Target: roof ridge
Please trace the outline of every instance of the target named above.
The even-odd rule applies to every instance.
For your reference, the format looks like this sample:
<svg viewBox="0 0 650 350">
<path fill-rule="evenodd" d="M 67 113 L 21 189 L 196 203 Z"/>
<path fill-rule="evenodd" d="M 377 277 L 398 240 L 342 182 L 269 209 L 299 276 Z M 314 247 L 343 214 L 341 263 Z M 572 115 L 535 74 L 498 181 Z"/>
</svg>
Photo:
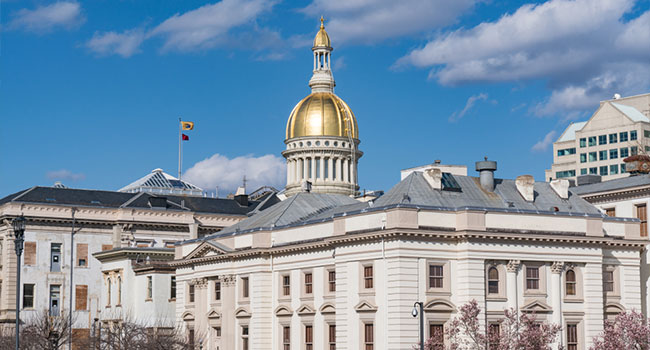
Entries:
<svg viewBox="0 0 650 350">
<path fill-rule="evenodd" d="M 134 201 L 146 193 L 144 192 L 140 192 L 135 195 L 131 197 L 131 198 L 121 205 L 120 204 L 119 208 L 124 208 L 131 204 Z"/>
<path fill-rule="evenodd" d="M 15 201 L 23 196 L 28 193 L 39 187 L 40 186 L 34 186 L 20 194 L 11 200 L 12 202 Z"/>
<path fill-rule="evenodd" d="M 286 212 L 288 209 L 296 200 L 300 194 L 301 193 L 299 193 L 290 198 L 288 203 L 282 211 L 276 218 L 272 223 L 273 226 L 276 226 L 275 225 Z"/>
</svg>

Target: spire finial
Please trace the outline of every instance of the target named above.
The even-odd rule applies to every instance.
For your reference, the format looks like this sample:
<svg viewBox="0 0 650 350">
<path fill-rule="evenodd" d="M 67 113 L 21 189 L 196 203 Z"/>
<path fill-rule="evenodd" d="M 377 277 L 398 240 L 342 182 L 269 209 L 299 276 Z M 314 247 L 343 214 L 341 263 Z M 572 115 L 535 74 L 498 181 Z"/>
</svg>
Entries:
<svg viewBox="0 0 650 350">
<path fill-rule="evenodd" d="M 324 20 L 325 20 L 323 16 L 321 16 L 320 21 L 321 22 L 320 29 L 324 29 Z"/>
</svg>

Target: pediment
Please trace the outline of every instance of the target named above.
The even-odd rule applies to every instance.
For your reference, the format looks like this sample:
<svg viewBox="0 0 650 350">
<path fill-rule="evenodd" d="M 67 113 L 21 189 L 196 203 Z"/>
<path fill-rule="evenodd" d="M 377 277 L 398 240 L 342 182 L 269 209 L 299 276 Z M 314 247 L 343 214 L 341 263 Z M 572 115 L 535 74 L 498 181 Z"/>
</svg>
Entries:
<svg viewBox="0 0 650 350">
<path fill-rule="evenodd" d="M 283 305 L 281 305 L 277 307 L 275 311 L 276 316 L 289 316 L 293 315 L 293 309 L 292 311 L 290 307 Z"/>
<path fill-rule="evenodd" d="M 309 305 L 304 304 L 298 309 L 297 313 L 300 315 L 312 315 L 316 312 L 313 307 Z"/>
<path fill-rule="evenodd" d="M 326 303 L 322 305 L 319 310 L 321 314 L 332 314 L 336 312 L 336 310 L 335 306 L 331 303 Z"/>
<path fill-rule="evenodd" d="M 210 319 L 219 319 L 221 318 L 221 314 L 214 309 L 212 309 L 207 313 L 207 317 Z"/>
<path fill-rule="evenodd" d="M 625 312 L 625 307 L 620 304 L 611 302 L 605 305 L 605 313 L 608 314 L 617 314 Z"/>
<path fill-rule="evenodd" d="M 553 311 L 551 307 L 547 304 L 541 301 L 537 300 L 535 300 L 524 306 L 521 309 L 522 312 L 546 313 L 549 313 Z"/>
<path fill-rule="evenodd" d="M 377 310 L 377 306 L 376 306 L 371 303 L 367 301 L 361 301 L 355 306 L 355 310 L 358 312 L 376 312 Z"/>
<path fill-rule="evenodd" d="M 435 312 L 448 313 L 452 313 L 456 311 L 456 306 L 448 300 L 442 299 L 434 299 L 427 302 L 424 307 L 424 312 Z"/>
<path fill-rule="evenodd" d="M 183 313 L 181 317 L 183 321 L 194 321 L 195 319 L 195 318 L 192 312 L 187 311 Z"/>
<path fill-rule="evenodd" d="M 241 307 L 235 310 L 235 317 L 238 318 L 247 318 L 251 317 L 251 313 L 250 312 L 247 308 L 243 307 Z"/>
<path fill-rule="evenodd" d="M 229 252 L 225 249 L 220 247 L 208 241 L 206 241 L 201 243 L 192 251 L 183 258 L 186 259 L 192 259 L 204 257 L 208 256 L 212 256 L 221 255 Z"/>
</svg>

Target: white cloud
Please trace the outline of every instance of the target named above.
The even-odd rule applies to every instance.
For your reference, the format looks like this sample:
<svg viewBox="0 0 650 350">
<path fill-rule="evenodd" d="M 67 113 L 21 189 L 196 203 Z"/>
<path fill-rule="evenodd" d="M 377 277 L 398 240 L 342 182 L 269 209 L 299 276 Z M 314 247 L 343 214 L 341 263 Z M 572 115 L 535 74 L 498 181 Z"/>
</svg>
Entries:
<svg viewBox="0 0 650 350">
<path fill-rule="evenodd" d="M 546 134 L 543 139 L 539 141 L 532 146 L 532 151 L 541 152 L 543 152 L 547 150 L 549 146 L 553 143 L 555 139 L 556 131 L 553 130 Z"/>
<path fill-rule="evenodd" d="M 279 189 L 283 188 L 286 180 L 286 167 L 284 159 L 270 154 L 258 157 L 250 155 L 237 157 L 232 159 L 219 154 L 214 155 L 195 164 L 184 173 L 183 179 L 200 187 L 207 191 L 212 190 L 218 186 L 220 195 L 235 191 L 237 187 L 242 185 L 244 175 L 248 181 L 247 190 L 249 192 L 261 186 L 266 185 L 274 186 Z"/>
<path fill-rule="evenodd" d="M 46 177 L 51 180 L 61 180 L 78 181 L 83 180 L 86 178 L 85 174 L 81 173 L 74 173 L 70 171 L 65 169 L 60 169 L 62 170 L 50 171 L 46 172 Z"/>
<path fill-rule="evenodd" d="M 350 42 L 371 43 L 380 41 L 385 39 L 396 38 L 445 26 L 454 23 L 461 14 L 473 8 L 477 0 L 325 0 L 312 0 L 314 1 L 301 11 L 316 18 L 322 14 L 329 17 L 326 26 L 334 42 Z"/>
<path fill-rule="evenodd" d="M 69 29 L 73 28 L 83 23 L 85 19 L 81 11 L 81 4 L 71 1 L 60 1 L 58 2 L 44 6 L 39 6 L 34 9 L 21 9 L 12 14 L 12 20 L 8 23 L 8 28 L 13 29 L 21 29 L 34 32 L 44 32 L 52 30 L 58 27 Z"/>
<path fill-rule="evenodd" d="M 486 93 L 479 93 L 481 94 L 470 96 L 468 99 L 463 109 L 459 111 L 453 113 L 449 118 L 449 122 L 455 122 L 459 120 L 464 117 L 467 112 L 472 109 L 477 101 L 483 101 L 487 100 L 488 96 Z"/>
<path fill-rule="evenodd" d="M 93 38 L 86 43 L 87 48 L 100 55 L 116 54 L 126 58 L 140 51 L 139 48 L 144 39 L 145 33 L 141 30 L 128 30 L 122 33 L 110 32 L 101 33 L 97 32 L 93 35 Z"/>
<path fill-rule="evenodd" d="M 340 70 L 342 70 L 347 67 L 347 66 L 344 55 L 335 59 L 334 60 L 333 64 L 333 68 L 335 71 Z"/>
<path fill-rule="evenodd" d="M 494 22 L 484 22 L 471 29 L 461 29 L 440 35 L 421 48 L 412 51 L 397 62 L 395 66 L 410 65 L 418 67 L 432 67 L 429 76 L 443 84 L 451 85 L 472 82 L 514 82 L 533 79 L 544 79 L 552 91 L 548 100 L 535 107 L 534 112 L 539 115 L 567 113 L 596 105 L 600 99 L 608 98 L 616 92 L 624 95 L 643 92 L 650 87 L 650 66 L 646 65 L 650 58 L 650 11 L 628 21 L 624 17 L 633 7 L 633 0 L 552 0 L 538 5 L 528 4 Z"/>
<path fill-rule="evenodd" d="M 164 38 L 163 50 L 174 50 L 185 51 L 211 47 L 227 41 L 226 34 L 232 29 L 243 25 L 252 23 L 259 15 L 271 9 L 276 1 L 264 0 L 223 0 L 214 4 L 205 5 L 197 9 L 181 14 L 177 14 L 169 18 L 156 27 L 150 32 L 149 36 L 160 36 Z"/>
</svg>

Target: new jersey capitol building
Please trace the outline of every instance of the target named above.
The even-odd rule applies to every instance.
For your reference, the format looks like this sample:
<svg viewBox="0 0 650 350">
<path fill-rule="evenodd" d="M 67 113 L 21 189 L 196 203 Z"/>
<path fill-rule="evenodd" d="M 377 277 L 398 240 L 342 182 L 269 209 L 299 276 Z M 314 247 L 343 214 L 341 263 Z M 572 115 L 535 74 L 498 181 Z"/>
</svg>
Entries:
<svg viewBox="0 0 650 350">
<path fill-rule="evenodd" d="M 177 243 L 171 264 L 175 269 L 176 287 L 175 314 L 191 341 L 205 349 L 303 349 L 307 350 L 356 349 L 410 349 L 418 342 L 419 324 L 410 314 L 415 301 L 424 302 L 426 337 L 444 329 L 462 305 L 475 298 L 482 308 L 481 322 L 497 323 L 506 308 L 536 314 L 539 319 L 563 325 L 559 343 L 570 349 L 588 349 L 592 337 L 601 334 L 605 320 L 623 311 L 644 309 L 641 290 L 647 281 L 641 279 L 641 257 L 648 240 L 640 235 L 639 219 L 610 217 L 571 191 L 567 178 L 536 183 L 531 175 L 522 175 L 513 180 L 496 178 L 497 162 L 486 159 L 475 163 L 479 177 L 453 174 L 433 165 L 410 173 L 383 195 L 367 202 L 354 199 L 358 192 L 357 173 L 359 134 L 356 118 L 348 104 L 336 95 L 330 65 L 332 45 L 322 24 L 313 45 L 312 93 L 298 103 L 289 116 L 286 133 L 287 185 L 281 197 L 286 198 L 219 232 Z M 643 132 L 631 122 L 626 131 Z"/>
</svg>

